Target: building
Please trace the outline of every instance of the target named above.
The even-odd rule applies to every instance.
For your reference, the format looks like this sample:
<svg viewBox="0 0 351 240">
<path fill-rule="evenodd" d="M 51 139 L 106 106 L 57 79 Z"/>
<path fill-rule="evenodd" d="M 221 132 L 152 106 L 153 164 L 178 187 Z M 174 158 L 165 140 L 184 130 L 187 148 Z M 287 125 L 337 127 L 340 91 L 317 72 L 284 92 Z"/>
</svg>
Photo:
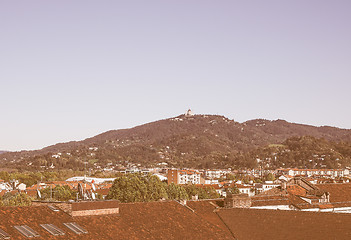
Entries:
<svg viewBox="0 0 351 240">
<path fill-rule="evenodd" d="M 349 175 L 350 173 L 348 169 L 302 169 L 292 168 L 288 168 L 286 169 L 277 169 L 276 172 L 277 175 L 289 175 L 294 177 L 295 176 L 303 176 L 307 177 L 314 176 L 329 177 L 333 178 L 338 177 L 344 177 Z"/>
<path fill-rule="evenodd" d="M 282 184 L 279 188 L 275 188 L 262 193 L 251 198 L 252 202 L 251 208 L 258 209 L 292 210 L 300 211 L 325 212 L 351 213 L 351 183 L 345 183 L 319 184 L 313 184 L 305 178 L 300 177 L 296 177 L 288 181 L 282 180 Z"/>
<path fill-rule="evenodd" d="M 246 194 L 251 197 L 252 196 L 256 195 L 255 194 L 254 188 L 253 187 L 248 185 L 236 184 L 236 186 L 241 194 Z"/>
<path fill-rule="evenodd" d="M 193 116 L 194 116 L 194 114 L 191 109 L 188 109 L 185 114 L 186 117 Z"/>
<path fill-rule="evenodd" d="M 205 173 L 205 178 L 208 179 L 217 179 L 221 177 L 222 175 L 222 171 L 220 170 L 206 170 Z"/>
<path fill-rule="evenodd" d="M 201 178 L 200 174 L 198 171 L 194 170 L 187 170 L 169 169 L 167 175 L 168 184 L 174 183 L 175 184 L 200 184 Z"/>
<path fill-rule="evenodd" d="M 215 170 L 205 170 L 204 173 L 204 177 L 207 179 L 218 179 L 222 177 L 223 177 L 227 176 L 225 175 L 232 172 L 228 170 L 222 170 L 216 169 L 218 170 L 213 169 Z"/>
<path fill-rule="evenodd" d="M 248 194 L 228 194 L 228 195 L 224 200 L 224 207 L 227 208 L 250 208 L 251 206 L 251 199 Z"/>
</svg>

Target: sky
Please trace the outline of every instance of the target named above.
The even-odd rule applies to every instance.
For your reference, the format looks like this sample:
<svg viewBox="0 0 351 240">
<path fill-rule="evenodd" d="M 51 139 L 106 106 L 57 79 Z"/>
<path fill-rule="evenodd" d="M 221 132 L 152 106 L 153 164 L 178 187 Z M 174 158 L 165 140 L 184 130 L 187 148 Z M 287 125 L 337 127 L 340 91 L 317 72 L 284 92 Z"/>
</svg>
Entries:
<svg viewBox="0 0 351 240">
<path fill-rule="evenodd" d="M 351 129 L 351 13 L 351 0 L 296 0 L 292 1 L 270 0 L 245 1 L 229 0 L 213 1 L 201 0 L 153 1 L 136 0 L 120 1 L 65 0 L 55 1 L 38 0 L 28 1 L 12 1 L 0 0 L 0 149 L 13 151 L 38 149 L 57 143 L 88 138 L 109 130 L 129 128 L 146 123 L 183 114 L 189 107 L 197 114 L 219 114 L 240 122 L 258 118 L 273 120 L 278 119 L 318 126 L 325 125 Z"/>
</svg>

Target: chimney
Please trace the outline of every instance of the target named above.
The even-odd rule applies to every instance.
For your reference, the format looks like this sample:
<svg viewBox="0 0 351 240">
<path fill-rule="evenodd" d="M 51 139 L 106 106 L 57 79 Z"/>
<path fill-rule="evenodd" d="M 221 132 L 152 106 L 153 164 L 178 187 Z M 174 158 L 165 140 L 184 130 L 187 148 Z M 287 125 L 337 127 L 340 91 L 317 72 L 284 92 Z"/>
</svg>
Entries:
<svg viewBox="0 0 351 240">
<path fill-rule="evenodd" d="M 281 188 L 282 190 L 286 190 L 287 188 L 287 182 L 283 180 L 281 184 Z"/>
<path fill-rule="evenodd" d="M 110 200 L 108 201 L 89 201 L 73 202 L 69 202 L 55 203 L 56 206 L 73 217 L 80 216 L 87 216 L 102 215 L 119 214 L 119 201 L 114 200 Z"/>
<path fill-rule="evenodd" d="M 250 208 L 251 206 L 251 199 L 248 194 L 229 194 L 224 200 L 224 207 L 227 208 Z"/>
<path fill-rule="evenodd" d="M 119 214 L 119 201 L 111 200 L 113 201 L 96 201 L 76 202 L 72 203 L 72 209 L 71 214 L 73 217 L 78 216 L 83 216 L 102 215 Z"/>
</svg>

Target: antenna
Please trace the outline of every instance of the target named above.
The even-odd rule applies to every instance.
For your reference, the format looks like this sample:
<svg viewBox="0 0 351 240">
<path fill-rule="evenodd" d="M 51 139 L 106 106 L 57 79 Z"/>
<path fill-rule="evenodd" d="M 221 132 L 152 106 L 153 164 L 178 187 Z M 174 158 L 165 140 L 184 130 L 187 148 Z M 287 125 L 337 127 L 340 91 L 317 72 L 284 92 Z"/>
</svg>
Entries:
<svg viewBox="0 0 351 240">
<path fill-rule="evenodd" d="M 41 192 L 37 189 L 37 194 L 40 199 L 43 198 L 41 196 Z"/>
<path fill-rule="evenodd" d="M 86 181 L 87 183 L 86 176 L 86 167 L 88 162 L 86 160 L 84 163 L 85 170 L 83 171 L 85 172 L 84 175 L 84 192 L 86 192 Z M 87 198 L 85 196 L 87 195 L 84 195 L 84 200 Z"/>
<path fill-rule="evenodd" d="M 84 181 L 86 181 L 86 165 L 89 163 L 85 161 L 84 164 Z"/>
<path fill-rule="evenodd" d="M 84 200 L 84 192 L 83 187 L 81 183 L 78 183 L 78 191 L 82 199 L 83 198 Z"/>
</svg>

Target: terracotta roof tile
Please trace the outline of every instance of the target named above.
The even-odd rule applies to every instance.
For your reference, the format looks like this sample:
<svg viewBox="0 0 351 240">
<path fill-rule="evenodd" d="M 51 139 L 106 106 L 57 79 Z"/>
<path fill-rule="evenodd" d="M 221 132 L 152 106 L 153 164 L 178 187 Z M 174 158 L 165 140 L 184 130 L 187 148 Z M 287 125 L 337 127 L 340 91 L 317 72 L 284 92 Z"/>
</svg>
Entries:
<svg viewBox="0 0 351 240">
<path fill-rule="evenodd" d="M 289 185 L 291 186 L 287 186 L 287 192 L 294 195 L 302 196 L 306 196 L 307 192 L 305 189 L 298 185 Z"/>
<path fill-rule="evenodd" d="M 287 195 L 265 196 L 267 195 L 259 196 L 259 195 L 251 198 L 252 206 L 252 207 L 265 206 L 285 205 L 289 205 L 290 203 L 289 199 Z"/>
<path fill-rule="evenodd" d="M 350 202 L 350 207 L 351 205 L 351 184 L 349 183 L 342 184 L 338 184 L 332 183 L 334 184 L 316 184 L 317 187 L 323 191 L 329 192 L 330 196 L 330 201 L 331 203 L 338 202 Z"/>
<path fill-rule="evenodd" d="M 310 212 L 290 211 L 269 210 L 247 209 L 237 209 L 223 209 L 218 212 L 219 216 L 223 219 L 234 234 L 237 239 L 251 239 L 255 240 L 276 239 L 292 240 L 299 239 L 351 239 L 351 232 L 349 228 L 351 221 L 351 214 L 343 214 Z"/>
<path fill-rule="evenodd" d="M 208 200 L 192 201 L 188 201 L 187 204 L 190 208 L 194 209 L 196 214 L 198 214 L 203 218 L 209 222 L 217 226 L 225 231 L 230 235 L 230 233 L 228 229 L 224 223 L 220 219 L 217 214 L 218 209 L 218 205 L 216 204 L 223 205 L 223 200 L 218 199 L 220 200 Z"/>
<path fill-rule="evenodd" d="M 95 216 L 77 217 L 72 217 L 63 211 L 55 212 L 44 206 L 34 207 L 4 207 L 0 208 L 0 228 L 11 235 L 12 239 L 26 239 L 18 232 L 12 226 L 25 224 L 31 227 L 40 234 L 41 237 L 35 239 L 95 239 L 123 239 L 190 239 L 194 238 L 203 239 L 233 239 L 223 229 L 210 222 L 176 202 L 162 202 L 140 203 L 120 204 L 120 215 L 114 215 Z M 66 235 L 61 237 L 52 236 L 38 224 L 50 223 L 65 231 Z M 88 234 L 78 235 L 68 230 L 63 224 L 66 222 L 76 222 L 88 231 Z"/>
</svg>

